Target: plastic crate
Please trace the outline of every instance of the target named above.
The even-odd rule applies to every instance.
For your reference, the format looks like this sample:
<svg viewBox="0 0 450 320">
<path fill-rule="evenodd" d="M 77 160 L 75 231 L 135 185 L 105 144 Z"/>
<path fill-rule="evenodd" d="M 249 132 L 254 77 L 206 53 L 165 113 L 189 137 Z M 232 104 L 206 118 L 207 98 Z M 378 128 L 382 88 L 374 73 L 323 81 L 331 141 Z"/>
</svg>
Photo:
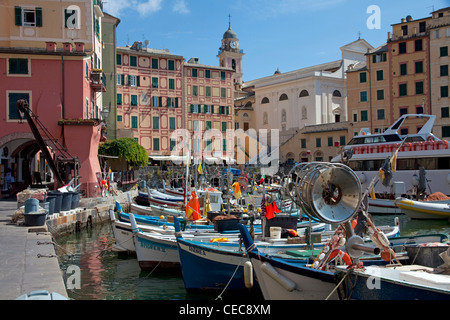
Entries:
<svg viewBox="0 0 450 320">
<path fill-rule="evenodd" d="M 214 227 L 215 231 L 219 232 L 231 230 L 238 230 L 239 228 L 239 223 L 240 219 L 236 219 L 233 218 L 229 219 L 223 219 L 219 220 L 219 219 L 214 220 Z"/>
</svg>

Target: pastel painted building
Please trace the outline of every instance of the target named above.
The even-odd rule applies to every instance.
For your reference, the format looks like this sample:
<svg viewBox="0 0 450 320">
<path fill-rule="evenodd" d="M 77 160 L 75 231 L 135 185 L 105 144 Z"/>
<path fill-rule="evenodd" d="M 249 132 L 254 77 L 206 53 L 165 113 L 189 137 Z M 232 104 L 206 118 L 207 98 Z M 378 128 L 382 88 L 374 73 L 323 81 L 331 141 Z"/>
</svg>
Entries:
<svg viewBox="0 0 450 320">
<path fill-rule="evenodd" d="M 2 172 L 10 168 L 18 189 L 24 188 L 40 179 L 51 182 L 48 165 L 40 152 L 33 135 L 26 121 L 21 121 L 16 105 L 17 99 L 26 99 L 32 112 L 49 132 L 53 138 L 44 137 L 54 156 L 77 157 L 81 166 L 78 173 L 73 167 L 67 169 L 64 175 L 66 182 L 73 177 L 80 184 L 85 196 L 94 196 L 98 194 L 96 174 L 100 171 L 97 155 L 99 141 L 102 137 L 101 122 L 98 120 L 102 105 L 101 97 L 104 87 L 101 66 L 101 31 L 102 5 L 100 1 L 87 0 L 77 2 L 75 6 L 73 1 L 23 1 L 7 0 L 2 2 L 0 13 L 0 140 Z M 55 146 L 59 144 L 66 150 L 63 154 Z"/>
<path fill-rule="evenodd" d="M 169 140 L 174 130 L 183 128 L 184 124 L 183 91 L 183 57 L 171 53 L 167 50 L 162 50 L 147 48 L 140 42 L 136 42 L 131 46 L 117 48 L 117 70 L 116 74 L 117 106 L 116 117 L 117 137 L 130 137 L 136 139 L 140 145 L 144 147 L 150 156 L 166 156 L 171 154 L 171 150 L 174 146 L 174 141 Z"/>
<path fill-rule="evenodd" d="M 450 82 L 449 72 L 450 64 L 450 56 L 449 52 L 450 46 L 450 7 L 448 7 L 432 12 L 432 18 L 429 22 L 428 26 L 430 42 L 430 60 L 431 98 L 432 114 L 436 115 L 435 129 L 433 133 L 437 136 L 448 140 L 450 137 L 450 94 L 449 96 Z"/>
</svg>

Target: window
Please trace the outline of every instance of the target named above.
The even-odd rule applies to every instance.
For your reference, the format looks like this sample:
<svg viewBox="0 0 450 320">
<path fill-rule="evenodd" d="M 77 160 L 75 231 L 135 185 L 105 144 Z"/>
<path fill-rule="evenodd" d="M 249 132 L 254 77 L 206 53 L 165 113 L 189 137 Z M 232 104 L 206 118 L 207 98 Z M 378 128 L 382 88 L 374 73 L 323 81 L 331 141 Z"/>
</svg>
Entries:
<svg viewBox="0 0 450 320">
<path fill-rule="evenodd" d="M 269 103 L 269 99 L 266 97 L 264 97 L 261 102 L 261 104 L 265 104 Z"/>
<path fill-rule="evenodd" d="M 158 69 L 158 59 L 156 58 L 152 58 L 152 69 Z"/>
<path fill-rule="evenodd" d="M 399 54 L 402 54 L 406 53 L 406 42 L 403 42 L 399 43 Z"/>
<path fill-rule="evenodd" d="M 361 121 L 368 121 L 368 112 L 367 110 L 363 110 L 359 113 L 361 114 L 360 119 L 361 117 Z"/>
<path fill-rule="evenodd" d="M 115 80 L 117 80 L 116 84 L 119 85 L 124 85 L 124 75 L 122 74 L 117 74 L 117 79 Z"/>
<path fill-rule="evenodd" d="M 406 96 L 407 94 L 407 85 L 406 83 L 404 84 L 399 84 L 399 96 Z"/>
<path fill-rule="evenodd" d="M 403 25 L 402 27 L 401 25 L 402 35 L 404 36 L 408 35 L 408 27 L 407 25 Z"/>
<path fill-rule="evenodd" d="M 192 69 L 192 77 L 197 78 L 198 76 L 198 70 L 196 69 Z"/>
<path fill-rule="evenodd" d="M 129 86 L 139 86 L 140 84 L 140 80 L 139 76 L 129 75 L 128 78 Z"/>
<path fill-rule="evenodd" d="M 173 70 L 171 71 L 175 70 L 175 61 L 173 60 L 168 60 L 168 70 Z"/>
<path fill-rule="evenodd" d="M 137 97 L 139 96 L 135 95 L 131 95 L 131 106 L 136 106 L 138 105 L 138 101 Z"/>
<path fill-rule="evenodd" d="M 378 109 L 377 112 L 377 120 L 384 120 L 385 118 L 385 110 L 383 109 Z"/>
<path fill-rule="evenodd" d="M 205 89 L 205 93 L 206 97 L 211 97 L 211 88 L 210 86 L 206 86 Z"/>
<path fill-rule="evenodd" d="M 450 110 L 449 110 L 450 108 L 448 107 L 442 107 L 441 110 L 441 117 L 444 118 L 449 118 L 450 116 Z"/>
<path fill-rule="evenodd" d="M 222 132 L 226 132 L 227 128 L 227 122 L 221 122 L 221 126 Z"/>
<path fill-rule="evenodd" d="M 159 151 L 159 138 L 153 138 L 153 151 Z"/>
<path fill-rule="evenodd" d="M 448 76 L 448 65 L 441 65 L 440 68 L 440 76 Z"/>
<path fill-rule="evenodd" d="M 31 108 L 30 94 L 28 93 L 22 92 L 18 93 L 14 92 L 10 92 L 9 91 L 8 96 L 9 107 L 7 111 L 8 112 L 7 119 L 10 120 L 19 120 L 20 118 L 18 112 L 17 105 L 17 101 L 21 99 L 23 99 L 27 100 L 30 108 Z"/>
<path fill-rule="evenodd" d="M 421 33 L 426 32 L 426 22 L 424 21 L 422 22 L 420 22 L 419 25 L 419 32 Z"/>
<path fill-rule="evenodd" d="M 442 136 L 443 138 L 448 137 L 450 137 L 450 126 L 442 126 Z"/>
<path fill-rule="evenodd" d="M 122 105 L 122 94 L 117 94 L 117 105 Z"/>
<path fill-rule="evenodd" d="M 439 96 L 444 97 L 448 97 L 448 86 L 441 86 L 440 89 L 441 95 Z"/>
<path fill-rule="evenodd" d="M 447 56 L 448 56 L 448 46 L 444 46 L 446 47 L 440 47 L 440 57 Z"/>
<path fill-rule="evenodd" d="M 424 92 L 424 83 L 421 81 L 417 82 L 416 81 L 415 87 L 416 85 L 416 94 L 423 94 Z"/>
<path fill-rule="evenodd" d="M 301 139 L 301 148 L 306 148 L 306 139 Z"/>
<path fill-rule="evenodd" d="M 169 117 L 169 129 L 171 130 L 175 130 L 176 128 L 176 123 L 175 119 L 176 121 L 175 117 Z"/>
<path fill-rule="evenodd" d="M 333 146 L 333 137 L 328 137 L 327 141 L 328 139 L 328 146 Z"/>
<path fill-rule="evenodd" d="M 367 72 L 361 72 L 359 75 L 359 82 L 362 83 L 367 82 Z"/>
<path fill-rule="evenodd" d="M 157 116 L 153 117 L 152 118 L 152 128 L 156 130 L 159 129 L 159 117 Z"/>
<path fill-rule="evenodd" d="M 152 100 L 153 107 L 162 107 L 162 97 L 154 96 L 153 95 Z"/>
<path fill-rule="evenodd" d="M 167 100 L 167 105 L 168 107 L 177 108 L 178 106 L 178 98 L 172 97 L 168 97 Z"/>
<path fill-rule="evenodd" d="M 383 79 L 383 70 L 377 70 L 376 73 L 377 81 L 382 81 Z"/>
<path fill-rule="evenodd" d="M 423 73 L 423 61 L 418 61 L 416 62 L 415 63 L 415 73 Z"/>
<path fill-rule="evenodd" d="M 190 112 L 192 113 L 196 113 L 200 112 L 198 110 L 198 105 L 196 104 L 191 104 L 190 107 Z"/>
<path fill-rule="evenodd" d="M 299 97 L 304 97 L 309 96 L 309 92 L 306 90 L 302 90 L 299 95 Z"/>
<path fill-rule="evenodd" d="M 70 8 L 64 9 L 64 27 L 70 29 L 80 29 L 80 10 L 77 6 L 76 10 L 73 6 L 72 8 Z"/>
<path fill-rule="evenodd" d="M 221 88 L 221 96 L 222 98 L 226 98 L 226 88 Z"/>
<path fill-rule="evenodd" d="M 159 86 L 158 82 L 158 78 L 156 77 L 152 77 L 152 88 L 158 88 Z"/>
<path fill-rule="evenodd" d="M 138 128 L 138 121 L 137 116 L 132 116 L 131 119 L 131 127 L 134 129 Z"/>
<path fill-rule="evenodd" d="M 354 113 L 353 116 L 353 122 L 357 122 L 358 121 L 358 117 L 357 113 Z"/>
<path fill-rule="evenodd" d="M 424 113 L 423 106 L 417 106 L 416 109 L 416 114 L 422 114 Z"/>
<path fill-rule="evenodd" d="M 383 62 L 387 61 L 387 54 L 384 52 L 380 54 L 374 54 L 372 57 L 372 62 L 375 63 Z"/>
<path fill-rule="evenodd" d="M 320 148 L 321 146 L 321 138 L 316 138 L 316 147 Z"/>
<path fill-rule="evenodd" d="M 123 116 L 121 115 L 117 115 L 117 122 L 122 122 Z"/>
<path fill-rule="evenodd" d="M 205 77 L 206 79 L 210 79 L 211 77 L 211 71 L 209 70 L 205 70 Z"/>
<path fill-rule="evenodd" d="M 284 93 L 280 96 L 279 101 L 281 101 L 288 100 L 288 96 Z"/>
<path fill-rule="evenodd" d="M 8 74 L 19 74 L 26 75 L 29 73 L 28 66 L 28 59 L 16 58 L 9 58 L 8 61 L 8 66 L 9 66 L 8 70 Z"/>
<path fill-rule="evenodd" d="M 342 96 L 339 90 L 334 90 L 333 94 L 331 95 L 334 97 L 341 97 Z"/>
<path fill-rule="evenodd" d="M 340 136 L 340 146 L 344 146 L 346 143 L 346 137 L 344 136 Z"/>
<path fill-rule="evenodd" d="M 401 116 L 408 113 L 408 108 L 407 107 L 405 108 L 400 108 L 399 112 L 400 110 L 400 116 Z"/>
<path fill-rule="evenodd" d="M 365 91 L 361 91 L 360 94 L 360 102 L 366 102 L 367 100 L 367 92 Z"/>
<path fill-rule="evenodd" d="M 130 66 L 132 67 L 136 67 L 137 65 L 137 57 L 135 56 L 130 56 Z"/>
<path fill-rule="evenodd" d="M 414 44 L 415 46 L 415 51 L 418 52 L 416 51 L 421 51 L 423 50 L 422 39 L 417 39 Z"/>
<path fill-rule="evenodd" d="M 175 88 L 175 80 L 173 79 L 169 79 L 169 90 L 174 90 Z"/>
<path fill-rule="evenodd" d="M 176 145 L 176 140 L 174 139 L 170 139 L 170 151 L 174 150 L 174 149 Z"/>
<path fill-rule="evenodd" d="M 400 75 L 407 75 L 407 64 L 405 63 L 401 64 L 400 65 Z"/>
<path fill-rule="evenodd" d="M 15 8 L 15 25 L 20 26 L 31 27 L 35 26 L 36 27 L 42 27 L 42 8 L 36 7 L 38 8 L 24 8 L 17 6 Z"/>
<path fill-rule="evenodd" d="M 116 57 L 116 64 L 118 65 L 122 65 L 122 56 L 121 54 L 117 54 Z"/>
<path fill-rule="evenodd" d="M 226 80 L 226 75 L 225 71 L 221 71 L 221 80 Z"/>
<path fill-rule="evenodd" d="M 192 95 L 194 96 L 198 96 L 198 86 L 194 85 L 193 87 L 192 85 Z"/>
<path fill-rule="evenodd" d="M 381 90 L 377 90 L 377 100 L 384 100 L 384 91 L 382 88 Z"/>
<path fill-rule="evenodd" d="M 210 121 L 206 121 L 206 128 L 204 129 L 209 130 L 211 130 L 212 126 L 212 122 Z"/>
</svg>

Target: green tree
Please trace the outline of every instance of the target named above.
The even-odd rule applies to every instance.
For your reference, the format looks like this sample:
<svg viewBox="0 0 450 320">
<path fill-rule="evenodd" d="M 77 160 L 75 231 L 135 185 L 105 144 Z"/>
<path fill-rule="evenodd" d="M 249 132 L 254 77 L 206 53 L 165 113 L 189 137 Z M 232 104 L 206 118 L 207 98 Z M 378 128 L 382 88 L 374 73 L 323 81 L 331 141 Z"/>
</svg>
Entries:
<svg viewBox="0 0 450 320">
<path fill-rule="evenodd" d="M 146 151 L 142 146 L 137 143 L 137 141 L 131 138 L 119 138 L 109 142 L 105 142 L 99 146 L 99 154 L 105 155 L 122 157 L 126 160 L 128 164 L 135 167 L 146 166 L 148 165 L 148 155 Z"/>
</svg>

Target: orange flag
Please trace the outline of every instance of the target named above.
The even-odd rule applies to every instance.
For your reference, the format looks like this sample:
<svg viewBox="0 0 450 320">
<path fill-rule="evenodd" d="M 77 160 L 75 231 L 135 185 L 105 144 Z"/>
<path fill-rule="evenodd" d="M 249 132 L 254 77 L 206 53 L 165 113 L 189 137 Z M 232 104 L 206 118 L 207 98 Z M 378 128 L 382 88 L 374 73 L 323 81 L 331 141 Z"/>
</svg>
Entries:
<svg viewBox="0 0 450 320">
<path fill-rule="evenodd" d="M 188 220 L 196 220 L 201 219 L 199 201 L 195 191 L 192 191 L 191 198 L 190 196 L 189 201 L 186 207 L 185 219 Z"/>
</svg>

